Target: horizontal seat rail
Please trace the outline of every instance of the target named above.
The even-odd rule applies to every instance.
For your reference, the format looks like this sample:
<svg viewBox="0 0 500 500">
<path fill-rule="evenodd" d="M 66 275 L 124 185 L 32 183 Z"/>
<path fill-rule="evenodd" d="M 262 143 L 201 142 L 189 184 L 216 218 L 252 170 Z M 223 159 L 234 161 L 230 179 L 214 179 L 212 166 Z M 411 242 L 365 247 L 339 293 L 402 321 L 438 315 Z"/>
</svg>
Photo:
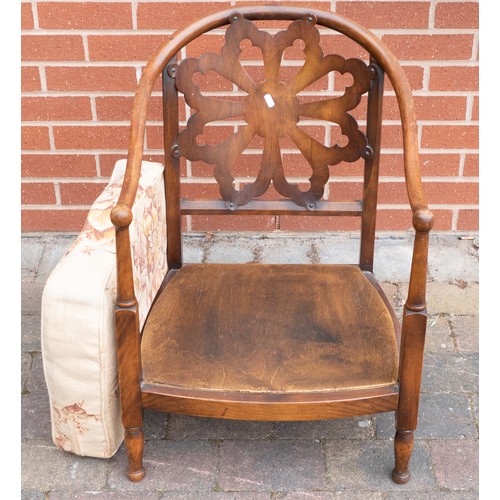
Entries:
<svg viewBox="0 0 500 500">
<path fill-rule="evenodd" d="M 181 200 L 180 209 L 182 215 L 302 215 L 356 216 L 362 216 L 363 204 L 361 201 L 348 202 L 332 202 L 322 201 L 318 202 L 316 210 L 308 210 L 295 204 L 292 200 L 254 200 L 243 206 L 231 208 L 227 203 L 222 200 Z"/>
</svg>

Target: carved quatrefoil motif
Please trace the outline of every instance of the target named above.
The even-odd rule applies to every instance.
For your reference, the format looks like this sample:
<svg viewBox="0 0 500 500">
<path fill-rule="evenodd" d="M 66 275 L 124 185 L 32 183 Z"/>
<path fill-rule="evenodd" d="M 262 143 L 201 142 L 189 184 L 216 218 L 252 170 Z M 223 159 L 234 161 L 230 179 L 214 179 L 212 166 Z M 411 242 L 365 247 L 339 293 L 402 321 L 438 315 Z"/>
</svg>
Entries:
<svg viewBox="0 0 500 500">
<path fill-rule="evenodd" d="M 337 55 L 324 56 L 319 44 L 320 35 L 311 16 L 292 22 L 286 29 L 272 36 L 237 14 L 231 17 L 231 26 L 227 29 L 221 54 L 207 53 L 198 58 L 188 58 L 181 62 L 176 73 L 176 86 L 183 94 L 188 105 L 196 111 L 188 121 L 186 129 L 179 134 L 178 143 L 180 154 L 192 161 L 200 160 L 215 165 L 214 175 L 220 187 L 221 196 L 231 208 L 242 205 L 266 192 L 271 182 L 280 194 L 291 199 L 298 205 L 314 210 L 329 177 L 329 166 L 343 161 L 352 162 L 369 153 L 366 137 L 358 128 L 357 122 L 348 112 L 359 104 L 361 97 L 369 88 L 370 74 L 367 65 L 359 59 L 345 59 Z M 289 136 L 312 168 L 309 191 L 301 191 L 297 185 L 287 182 L 283 169 L 279 138 Z M 260 168 L 256 179 L 239 190 L 234 189 L 231 168 L 256 134 L 264 139 L 263 153 Z M 297 94 L 331 71 L 352 74 L 354 82 L 342 95 L 310 102 L 299 102 Z M 196 72 L 204 73 L 211 70 L 216 72 L 248 94 L 242 101 L 219 99 L 203 95 L 192 79 Z M 300 116 L 337 123 L 349 142 L 343 147 L 337 144 L 327 147 L 314 139 L 298 126 Z M 238 131 L 218 144 L 197 144 L 196 137 L 202 135 L 205 124 L 242 116 L 247 124 L 238 127 Z M 265 75 L 263 82 L 254 82 L 239 61 L 240 44 L 245 38 L 262 51 Z M 287 47 L 291 47 L 296 40 L 304 40 L 304 63 L 290 83 L 280 81 L 279 74 L 283 53 Z"/>
</svg>

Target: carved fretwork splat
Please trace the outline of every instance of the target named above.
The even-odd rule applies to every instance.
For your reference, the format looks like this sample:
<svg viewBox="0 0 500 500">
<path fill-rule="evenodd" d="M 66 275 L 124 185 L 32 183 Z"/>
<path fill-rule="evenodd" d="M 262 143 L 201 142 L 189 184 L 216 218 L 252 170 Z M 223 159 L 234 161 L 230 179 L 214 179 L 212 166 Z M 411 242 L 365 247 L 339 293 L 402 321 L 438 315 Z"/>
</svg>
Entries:
<svg viewBox="0 0 500 500">
<path fill-rule="evenodd" d="M 189 58 L 181 62 L 176 73 L 176 86 L 183 94 L 188 105 L 196 111 L 188 121 L 186 129 L 178 135 L 179 153 L 191 161 L 201 160 L 215 166 L 215 178 L 219 184 L 222 197 L 231 208 L 245 204 L 266 192 L 271 182 L 280 194 L 291 199 L 298 205 L 314 210 L 329 178 L 329 166 L 343 161 L 352 162 L 370 153 L 365 135 L 358 129 L 357 121 L 347 112 L 357 106 L 370 84 L 370 75 L 367 65 L 359 59 L 345 59 L 337 55 L 324 56 L 319 44 L 320 35 L 311 16 L 292 22 L 287 29 L 272 35 L 257 28 L 253 23 L 236 15 L 231 17 L 231 26 L 227 29 L 221 54 L 207 53 L 197 59 Z M 285 178 L 278 138 L 289 137 L 305 157 L 312 169 L 309 191 L 303 191 Z M 263 155 L 257 178 L 239 191 L 234 189 L 231 168 L 256 134 L 263 138 Z M 351 74 L 355 82 L 340 96 L 309 102 L 299 102 L 297 94 L 331 71 Z M 203 95 L 192 79 L 196 72 L 204 73 L 211 70 L 216 72 L 248 94 L 243 101 L 217 99 Z M 349 141 L 343 148 L 337 144 L 328 147 L 313 138 L 297 125 L 301 116 L 336 123 Z M 208 123 L 242 116 L 247 124 L 239 127 L 238 131 L 217 145 L 199 145 L 196 140 Z M 255 83 L 240 62 L 240 44 L 245 38 L 262 51 L 266 79 Z M 279 80 L 279 72 L 284 51 L 298 40 L 304 40 L 304 64 L 289 84 Z"/>
</svg>

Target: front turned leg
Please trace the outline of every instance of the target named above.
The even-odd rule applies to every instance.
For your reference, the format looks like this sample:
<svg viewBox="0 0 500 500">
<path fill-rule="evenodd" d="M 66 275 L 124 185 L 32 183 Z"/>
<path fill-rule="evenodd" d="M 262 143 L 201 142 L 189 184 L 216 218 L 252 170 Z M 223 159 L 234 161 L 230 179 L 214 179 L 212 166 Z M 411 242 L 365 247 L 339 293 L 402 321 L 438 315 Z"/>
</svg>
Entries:
<svg viewBox="0 0 500 500">
<path fill-rule="evenodd" d="M 395 461 L 395 467 L 392 474 L 393 481 L 399 484 L 406 484 L 410 479 L 409 465 L 414 443 L 414 431 L 417 425 L 424 342 L 427 316 L 425 310 L 417 311 L 409 310 L 406 305 L 403 315 L 403 329 L 399 378 L 400 382 L 400 392 L 398 406 L 396 413 L 396 431 L 394 443 Z"/>
<path fill-rule="evenodd" d="M 145 475 L 145 470 L 142 463 L 144 444 L 144 436 L 142 427 L 137 427 L 133 428 L 125 428 L 125 443 L 128 459 L 128 469 L 127 476 L 131 481 L 136 482 L 141 481 Z"/>
<path fill-rule="evenodd" d="M 414 440 L 414 431 L 410 430 L 401 430 L 397 429 L 394 442 L 395 462 L 395 467 L 392 473 L 392 477 L 393 481 L 399 484 L 405 484 L 410 480 L 409 464 L 413 448 Z"/>
<path fill-rule="evenodd" d="M 118 371 L 122 412 L 122 421 L 125 431 L 124 440 L 128 458 L 128 470 L 127 475 L 130 480 L 136 482 L 144 479 L 145 473 L 142 460 L 144 445 L 144 438 L 142 426 L 142 410 L 140 381 L 140 352 L 137 310 L 135 304 L 126 308 L 117 306 L 116 317 Z"/>
</svg>

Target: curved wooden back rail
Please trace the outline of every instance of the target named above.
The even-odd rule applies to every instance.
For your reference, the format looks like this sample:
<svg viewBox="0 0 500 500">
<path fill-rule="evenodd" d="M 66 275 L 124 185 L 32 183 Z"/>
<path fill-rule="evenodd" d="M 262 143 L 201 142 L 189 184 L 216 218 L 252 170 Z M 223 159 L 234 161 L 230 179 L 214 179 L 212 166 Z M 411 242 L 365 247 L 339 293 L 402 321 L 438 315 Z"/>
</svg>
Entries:
<svg viewBox="0 0 500 500">
<path fill-rule="evenodd" d="M 298 411 L 289 409 L 301 397 L 276 395 L 271 398 L 242 396 L 241 400 L 219 396 L 213 400 L 205 398 L 205 414 L 198 403 L 204 399 L 196 392 L 149 390 L 141 390 L 141 347 L 128 228 L 132 219 L 131 209 L 137 191 L 143 152 L 148 102 L 156 79 L 163 73 L 165 168 L 168 243 L 167 256 L 170 270 L 182 272 L 181 215 L 197 213 L 208 208 L 211 214 L 225 213 L 236 208 L 238 213 L 310 213 L 316 209 L 328 176 L 328 166 L 339 162 L 341 152 L 349 162 L 361 156 L 365 158 L 363 204 L 351 203 L 323 204 L 328 215 L 361 215 L 362 236 L 359 266 L 383 298 L 383 293 L 371 276 L 374 248 L 383 86 L 384 73 L 389 79 L 397 96 L 403 131 L 404 168 L 407 192 L 416 231 L 408 295 L 403 314 L 399 360 L 398 386 L 334 394 L 310 395 L 301 400 L 309 418 L 334 417 L 397 409 L 397 429 L 395 441 L 396 466 L 393 473 L 394 482 L 405 483 L 409 478 L 408 467 L 416 425 L 427 312 L 425 303 L 428 242 L 433 217 L 427 206 L 421 184 L 415 111 L 408 79 L 396 58 L 378 38 L 360 25 L 337 14 L 310 9 L 275 6 L 244 6 L 214 13 L 177 32 L 157 50 L 145 68 L 134 99 L 126 173 L 119 200 L 111 215 L 116 232 L 118 289 L 116 307 L 116 324 L 120 388 L 127 387 L 126 393 L 122 394 L 123 418 L 129 463 L 129 479 L 138 480 L 143 478 L 142 457 L 143 444 L 141 404 L 169 411 L 179 407 L 176 401 L 182 398 L 185 411 L 192 406 L 201 415 L 217 416 L 225 404 L 232 409 L 233 418 L 246 418 L 241 402 L 253 400 L 247 415 L 256 414 L 251 418 L 265 418 L 289 411 L 288 418 L 298 418 Z M 270 118 L 263 129 L 254 110 L 260 105 L 250 91 L 246 109 L 229 103 L 218 116 L 244 113 L 249 130 L 265 138 L 263 165 L 255 182 L 238 192 L 233 189 L 230 170 L 221 158 L 225 155 L 232 157 L 248 139 L 244 134 L 215 158 L 207 148 L 191 146 L 208 117 L 193 115 L 192 128 L 179 134 L 177 90 L 183 90 L 190 96 L 185 100 L 197 111 L 196 94 L 190 86 L 192 73 L 203 65 L 221 68 L 221 59 L 211 54 L 206 59 L 190 60 L 177 65 L 177 55 L 184 46 L 206 32 L 230 24 L 236 45 L 225 49 L 228 57 L 235 57 L 242 36 L 264 46 L 266 37 L 248 22 L 254 20 L 289 20 L 306 43 L 306 60 L 310 56 L 317 71 L 326 59 L 311 41 L 316 35 L 307 25 L 318 25 L 333 29 L 355 41 L 370 53 L 370 65 L 351 69 L 359 95 L 369 88 L 366 137 L 357 130 L 350 119 L 340 118 L 355 146 L 342 152 L 332 147 L 318 163 L 307 158 L 313 169 L 310 191 L 301 192 L 287 182 L 282 171 L 276 137 L 271 138 L 271 130 L 277 136 L 293 130 L 299 106 L 292 95 L 283 90 L 274 78 L 269 78 L 273 93 L 284 99 L 278 106 L 286 116 L 284 122 Z M 215 174 L 225 202 L 205 206 L 180 204 L 179 159 L 181 155 L 204 159 L 216 165 Z M 301 207 L 292 208 L 288 203 L 264 205 L 257 211 L 253 198 L 262 194 L 272 179 L 277 190 Z M 272 73 L 277 71 L 275 60 L 293 41 L 295 35 L 282 31 L 279 52 L 268 56 Z M 301 107 L 323 116 L 330 116 L 313 104 Z M 332 56 L 329 61 L 335 61 L 334 69 L 351 62 Z M 353 109 L 360 96 L 350 98 L 345 110 Z M 254 90 L 262 99 L 268 87 Z M 269 402 L 274 410 L 262 409 Z M 297 145 L 303 139 L 297 136 Z M 240 79 L 242 89 L 246 83 Z M 308 149 L 299 147 L 303 153 Z"/>
</svg>

